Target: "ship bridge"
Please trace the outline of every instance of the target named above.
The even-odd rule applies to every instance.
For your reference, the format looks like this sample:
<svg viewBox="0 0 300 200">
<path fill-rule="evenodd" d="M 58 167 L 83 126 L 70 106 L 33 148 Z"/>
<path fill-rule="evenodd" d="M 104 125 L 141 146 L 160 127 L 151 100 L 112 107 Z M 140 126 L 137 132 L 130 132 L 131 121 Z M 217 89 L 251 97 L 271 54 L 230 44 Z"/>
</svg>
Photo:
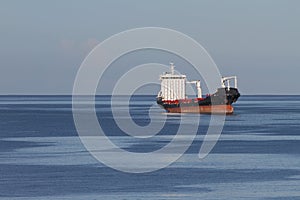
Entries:
<svg viewBox="0 0 300 200">
<path fill-rule="evenodd" d="M 186 75 L 176 74 L 175 75 L 174 65 L 173 63 L 169 63 L 171 64 L 171 72 L 166 72 L 162 75 L 160 76 L 161 84 L 161 90 L 158 96 L 162 97 L 163 100 L 172 100 L 185 99 L 186 97 L 186 93 L 185 95 L 186 89 Z"/>
</svg>

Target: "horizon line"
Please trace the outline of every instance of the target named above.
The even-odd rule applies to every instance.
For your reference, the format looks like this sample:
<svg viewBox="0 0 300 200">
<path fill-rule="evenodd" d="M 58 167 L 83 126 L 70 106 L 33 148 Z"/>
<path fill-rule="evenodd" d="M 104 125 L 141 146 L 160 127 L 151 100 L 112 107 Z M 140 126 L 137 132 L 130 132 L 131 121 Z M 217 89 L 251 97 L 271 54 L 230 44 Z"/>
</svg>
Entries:
<svg viewBox="0 0 300 200">
<path fill-rule="evenodd" d="M 52 94 L 54 93 L 46 94 L 24 94 L 18 93 L 20 94 L 0 94 L 0 96 L 73 96 L 73 94 Z M 257 94 L 253 94 L 249 93 L 251 94 L 243 94 L 240 96 L 300 96 L 300 94 L 263 94 L 259 93 Z M 81 94 L 76 96 L 113 96 L 110 94 L 99 94 L 93 95 Z M 133 96 L 156 96 L 156 94 L 136 94 Z M 122 95 L 115 95 L 118 96 L 132 96 L 130 95 L 124 95 L 120 94 Z M 188 95 L 191 96 L 193 95 Z M 203 96 L 205 96 L 204 94 Z"/>
</svg>

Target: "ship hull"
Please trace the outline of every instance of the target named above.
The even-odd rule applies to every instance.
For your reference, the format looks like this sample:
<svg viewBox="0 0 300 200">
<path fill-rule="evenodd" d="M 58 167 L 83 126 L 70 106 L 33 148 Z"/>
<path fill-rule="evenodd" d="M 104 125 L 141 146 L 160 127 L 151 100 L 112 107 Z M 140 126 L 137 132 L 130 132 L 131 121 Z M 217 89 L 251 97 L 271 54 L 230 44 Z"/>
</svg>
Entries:
<svg viewBox="0 0 300 200">
<path fill-rule="evenodd" d="M 160 97 L 157 98 L 157 104 L 159 105 L 168 112 L 173 113 L 192 113 L 215 114 L 232 114 L 234 111 L 232 104 L 237 101 L 240 96 L 240 94 L 236 88 L 225 89 L 220 87 L 217 92 L 204 98 L 187 99 L 175 100 L 164 100 Z"/>
<path fill-rule="evenodd" d="M 166 111 L 170 113 L 193 113 L 212 114 L 233 114 L 234 110 L 233 106 L 231 105 L 210 105 L 206 106 L 185 106 L 170 108 L 165 108 Z"/>
</svg>

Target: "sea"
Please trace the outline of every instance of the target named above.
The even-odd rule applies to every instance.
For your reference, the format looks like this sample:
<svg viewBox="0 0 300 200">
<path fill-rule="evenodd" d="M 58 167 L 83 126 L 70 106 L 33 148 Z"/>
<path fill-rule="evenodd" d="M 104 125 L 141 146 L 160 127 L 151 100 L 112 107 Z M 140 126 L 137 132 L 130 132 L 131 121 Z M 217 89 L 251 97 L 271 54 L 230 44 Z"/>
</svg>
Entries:
<svg viewBox="0 0 300 200">
<path fill-rule="evenodd" d="M 200 159 L 198 153 L 213 116 L 209 115 L 181 114 L 168 114 L 156 104 L 154 95 L 138 95 L 131 97 L 129 102 L 120 97 L 118 106 L 114 115 L 112 111 L 111 96 L 96 96 L 95 107 L 98 122 L 108 139 L 124 151 L 139 153 L 149 153 L 166 147 L 178 133 L 180 124 L 185 123 L 185 131 L 195 134 L 194 140 L 180 158 L 166 166 L 156 170 L 142 173 L 126 172 L 107 165 L 100 160 L 95 158 L 80 139 L 74 121 L 72 109 L 72 96 L 0 96 L 0 199 L 103 199 L 116 200 L 153 199 L 157 200 L 168 199 L 174 200 L 191 199 L 262 199 L 266 200 L 293 199 L 300 199 L 300 96 L 250 95 L 243 95 L 234 105 L 235 110 L 234 114 L 226 116 L 221 134 L 213 148 L 206 157 Z M 151 137 L 137 138 L 119 127 L 116 118 L 126 121 L 134 122 L 136 126 L 143 127 L 151 126 L 156 132 Z M 154 127 L 162 120 L 166 120 L 162 128 L 157 131 Z M 193 124 L 197 124 L 195 119 L 200 120 L 199 127 L 194 133 Z M 125 164 L 132 161 L 120 158 Z"/>
</svg>

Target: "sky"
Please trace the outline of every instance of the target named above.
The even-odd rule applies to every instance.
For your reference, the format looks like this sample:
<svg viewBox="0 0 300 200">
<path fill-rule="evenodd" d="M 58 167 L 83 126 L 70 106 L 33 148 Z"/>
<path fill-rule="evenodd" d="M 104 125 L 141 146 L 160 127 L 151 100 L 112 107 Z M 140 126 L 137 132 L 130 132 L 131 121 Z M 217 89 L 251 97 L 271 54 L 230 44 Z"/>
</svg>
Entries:
<svg viewBox="0 0 300 200">
<path fill-rule="evenodd" d="M 188 35 L 201 44 L 209 53 L 219 68 L 223 75 L 237 75 L 239 80 L 239 89 L 242 94 L 300 94 L 299 80 L 300 68 L 300 1 L 294 0 L 232 0 L 222 1 L 212 0 L 208 1 L 192 0 L 188 1 L 160 0 L 149 1 L 131 0 L 84 1 L 58 0 L 45 1 L 35 0 L 20 1 L 14 0 L 1 0 L 0 5 L 0 94 L 71 94 L 75 77 L 78 70 L 85 57 L 98 43 L 115 34 L 128 29 L 143 27 L 161 27 L 173 29 Z M 160 59 L 164 62 L 168 60 Z"/>
</svg>

